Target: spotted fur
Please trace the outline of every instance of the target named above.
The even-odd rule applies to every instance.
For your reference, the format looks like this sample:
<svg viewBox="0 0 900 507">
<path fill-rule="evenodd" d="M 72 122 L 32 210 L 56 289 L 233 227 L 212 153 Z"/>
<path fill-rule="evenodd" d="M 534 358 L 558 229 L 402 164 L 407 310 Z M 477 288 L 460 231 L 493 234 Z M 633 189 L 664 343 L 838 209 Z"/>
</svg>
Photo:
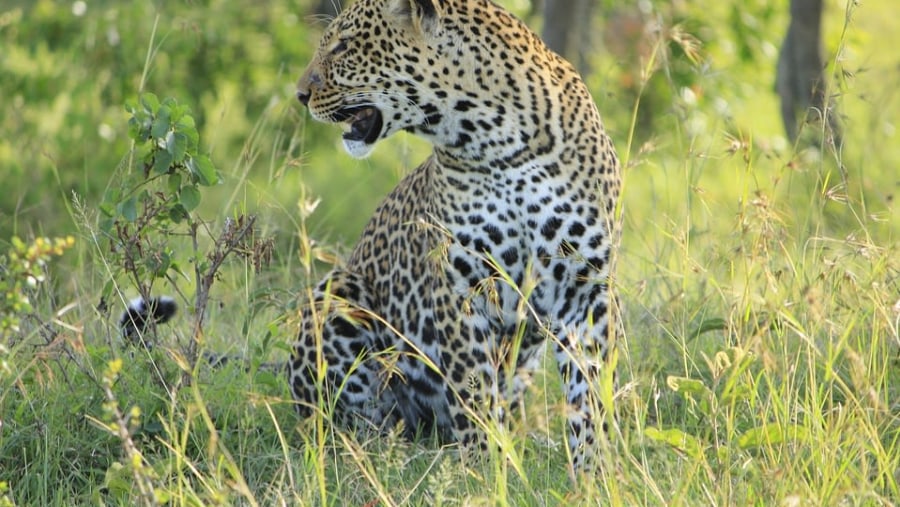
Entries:
<svg viewBox="0 0 900 507">
<path fill-rule="evenodd" d="M 316 120 L 344 125 L 344 147 L 351 156 L 365 157 L 379 140 L 403 129 L 431 141 L 434 153 L 391 192 L 378 208 L 345 265 L 333 270 L 315 289 L 313 302 L 307 307 L 289 369 L 291 384 L 301 415 L 307 415 L 324 401 L 334 404 L 334 418 L 343 425 L 384 427 L 402 420 L 410 431 L 432 431 L 471 448 L 486 449 L 487 440 L 475 421 L 518 401 L 525 382 L 520 373 L 536 366 L 546 343 L 553 349 L 564 384 L 568 410 L 569 442 L 576 470 L 590 460 L 598 411 L 597 381 L 614 341 L 609 285 L 620 181 L 618 160 L 594 102 L 578 73 L 514 16 L 488 0 L 358 0 L 331 22 L 297 87 L 297 96 Z"/>
</svg>

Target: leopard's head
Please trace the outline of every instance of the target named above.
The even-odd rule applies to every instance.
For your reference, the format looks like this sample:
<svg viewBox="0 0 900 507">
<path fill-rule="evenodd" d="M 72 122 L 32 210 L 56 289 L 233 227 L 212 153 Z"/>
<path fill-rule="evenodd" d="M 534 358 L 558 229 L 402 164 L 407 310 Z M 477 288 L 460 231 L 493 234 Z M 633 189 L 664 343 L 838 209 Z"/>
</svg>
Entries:
<svg viewBox="0 0 900 507">
<path fill-rule="evenodd" d="M 333 20 L 325 32 L 312 60 L 298 82 L 297 97 L 318 121 L 343 124 L 343 145 L 350 155 L 361 159 L 368 155 L 376 142 L 401 130 L 413 132 L 431 141 L 436 147 L 459 148 L 482 136 L 477 129 L 499 127 L 510 107 L 504 107 L 504 101 L 515 97 L 516 92 L 508 89 L 511 75 L 518 73 L 528 58 L 521 56 L 521 49 L 534 41 L 518 40 L 509 34 L 523 31 L 517 20 L 488 0 L 358 0 Z"/>
</svg>

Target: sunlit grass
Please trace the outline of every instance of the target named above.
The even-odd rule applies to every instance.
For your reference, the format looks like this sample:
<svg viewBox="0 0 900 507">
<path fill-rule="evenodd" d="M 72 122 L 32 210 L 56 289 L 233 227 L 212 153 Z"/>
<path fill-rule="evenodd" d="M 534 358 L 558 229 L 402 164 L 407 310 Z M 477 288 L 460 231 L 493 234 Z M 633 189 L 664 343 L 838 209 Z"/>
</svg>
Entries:
<svg viewBox="0 0 900 507">
<path fill-rule="evenodd" d="M 769 15 L 752 39 L 764 56 L 743 62 L 729 42 L 729 6 L 678 13 L 698 25 L 706 64 L 693 67 L 690 91 L 678 88 L 663 57 L 660 65 L 600 60 L 590 81 L 626 166 L 625 225 L 616 286 L 623 302 L 626 337 L 620 348 L 617 423 L 600 455 L 604 466 L 596 478 L 572 486 L 567 473 L 562 397 L 553 366 L 536 375 L 524 410 L 502 427 L 488 427 L 498 446 L 480 459 L 463 458 L 454 446 L 337 432 L 320 416 L 298 422 L 283 375 L 259 364 L 284 359 L 297 328 L 296 305 L 335 254 L 346 253 L 380 198 L 428 153 L 422 143 L 401 135 L 379 147 L 371 160 L 353 162 L 337 147 L 338 132 L 314 125 L 290 100 L 291 83 L 304 62 L 272 62 L 264 44 L 249 44 L 257 58 L 279 68 L 236 74 L 258 85 L 245 100 L 233 82 L 178 98 L 207 116 L 207 138 L 226 183 L 204 195 L 202 213 L 214 227 L 239 210 L 259 214 L 264 234 L 275 235 L 280 255 L 259 275 L 246 263 L 233 262 L 216 283 L 205 329 L 207 348 L 249 357 L 251 367 L 201 368 L 190 387 L 181 385 L 178 358 L 164 347 L 151 353 L 124 348 L 113 325 L 122 300 L 98 309 L 99 295 L 115 271 L 96 231 L 96 202 L 84 201 L 85 187 L 103 187 L 124 151 L 123 97 L 84 92 L 114 78 L 105 68 L 92 77 L 80 70 L 56 87 L 47 85 L 59 70 L 80 65 L 76 54 L 38 50 L 39 64 L 26 72 L 18 45 L 4 68 L 42 84 L 28 93 L 49 95 L 20 118 L 41 117 L 39 130 L 67 126 L 33 169 L 54 200 L 80 195 L 60 215 L 29 208 L 10 218 L 16 232 L 77 229 L 76 247 L 33 297 L 36 308 L 14 340 L 0 348 L 0 480 L 9 484 L 8 498 L 20 505 L 131 504 L 152 498 L 137 486 L 151 484 L 156 500 L 179 504 L 342 505 L 557 505 L 609 503 L 615 505 L 889 505 L 900 499 L 900 351 L 900 310 L 897 191 L 896 106 L 900 77 L 889 72 L 890 2 L 871 2 L 852 8 L 849 24 L 829 5 L 826 48 L 846 77 L 833 85 L 848 134 L 842 151 L 791 146 L 783 140 L 771 85 L 774 60 L 766 44 L 778 44 L 764 30 L 783 26 L 784 12 Z M 613 74 L 621 67 L 643 70 L 668 99 L 650 130 L 636 124 L 638 111 L 652 104 L 618 89 Z M 162 53 L 151 62 L 150 87 L 185 79 L 171 63 L 199 42 L 181 39 L 170 11 L 162 12 Z M 30 157 L 40 139 L 28 127 L 17 133 L 8 116 L 0 124 L 9 135 L 0 145 L 0 162 L 13 160 L 15 135 L 21 136 L 21 157 Z M 123 46 L 146 53 L 148 32 L 142 27 L 121 34 Z M 126 415 L 139 406 L 140 424 L 113 432 L 112 405 Z M 185 316 L 164 330 L 175 353 L 188 337 Z M 315 41 L 302 20 L 276 24 L 275 41 L 299 32 Z M 105 395 L 103 375 L 116 358 L 125 365 Z M 113 129 L 112 140 L 76 137 L 76 131 L 100 132 L 98 121 Z M 99 114 L 80 113 L 62 92 L 74 94 Z M 123 280 L 115 280 L 123 301 L 135 293 Z M 296 56 L 308 51 L 301 42 L 284 45 Z M 112 157 L 116 162 L 93 177 L 94 166 Z M 58 151 L 83 153 L 77 167 Z M 99 66 L 105 54 L 96 47 L 86 54 Z M 178 279 L 178 286 L 189 299 L 192 283 Z M 145 466 L 133 467 L 131 444 Z M 53 19 L 45 4 L 36 20 Z M 37 27 L 18 17 L 21 31 Z M 17 162 L 6 177 L 24 172 Z M 13 112 L 26 107 L 13 96 Z"/>
</svg>

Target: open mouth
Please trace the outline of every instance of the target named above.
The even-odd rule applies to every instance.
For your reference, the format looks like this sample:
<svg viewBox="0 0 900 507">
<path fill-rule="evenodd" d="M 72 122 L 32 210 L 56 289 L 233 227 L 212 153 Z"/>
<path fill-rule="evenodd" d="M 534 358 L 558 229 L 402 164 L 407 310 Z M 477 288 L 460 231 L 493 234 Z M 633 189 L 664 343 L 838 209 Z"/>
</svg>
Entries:
<svg viewBox="0 0 900 507">
<path fill-rule="evenodd" d="M 353 141 L 361 141 L 367 144 L 371 144 L 377 141 L 383 126 L 383 121 L 381 113 L 377 108 L 370 106 L 349 106 L 341 109 L 334 114 L 334 120 L 337 122 L 344 122 L 346 130 L 342 137 L 346 140 Z"/>
</svg>

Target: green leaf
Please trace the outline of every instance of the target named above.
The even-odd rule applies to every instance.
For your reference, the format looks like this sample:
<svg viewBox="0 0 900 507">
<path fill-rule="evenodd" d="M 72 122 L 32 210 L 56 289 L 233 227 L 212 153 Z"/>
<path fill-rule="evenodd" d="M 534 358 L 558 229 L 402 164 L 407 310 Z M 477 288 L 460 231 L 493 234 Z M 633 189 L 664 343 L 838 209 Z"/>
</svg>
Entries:
<svg viewBox="0 0 900 507">
<path fill-rule="evenodd" d="M 158 99 L 156 95 L 147 91 L 146 93 L 142 94 L 140 98 L 141 103 L 146 111 L 154 115 L 159 108 L 160 104 Z"/>
<path fill-rule="evenodd" d="M 175 127 L 176 132 L 182 133 L 186 136 L 187 142 L 186 153 L 192 156 L 196 154 L 199 146 L 199 134 L 194 124 L 193 118 L 188 116 L 178 123 Z M 189 122 L 185 122 L 184 120 L 190 120 Z"/>
<path fill-rule="evenodd" d="M 170 131 L 167 136 L 166 141 L 166 148 L 173 157 L 175 164 L 180 164 L 184 162 L 187 149 L 188 140 L 185 134 L 181 132 L 172 132 Z"/>
<path fill-rule="evenodd" d="M 694 436 L 675 428 L 662 430 L 654 427 L 647 427 L 645 430 L 645 435 L 652 440 L 663 443 L 675 448 L 693 458 L 698 459 L 702 459 L 704 446 L 701 440 Z"/>
<path fill-rule="evenodd" d="M 685 377 L 672 376 L 668 376 L 666 382 L 670 389 L 678 393 L 696 395 L 702 397 L 707 397 L 712 395 L 711 391 L 702 381 Z"/>
<path fill-rule="evenodd" d="M 188 110 L 188 113 L 178 119 L 176 125 L 177 129 L 186 129 L 191 128 L 196 131 L 196 126 L 194 118 L 190 115 Z"/>
<path fill-rule="evenodd" d="M 171 264 L 170 262 L 169 271 L 178 275 L 183 278 L 187 278 L 188 275 L 182 270 L 180 265 L 177 260 L 173 258 Z"/>
<path fill-rule="evenodd" d="M 171 115 L 173 123 L 180 122 L 185 116 L 190 117 L 191 111 L 190 107 L 186 105 L 182 105 L 177 103 L 173 98 L 168 104 L 172 111 L 172 115 Z M 164 104 L 166 103 L 164 100 Z"/>
<path fill-rule="evenodd" d="M 117 206 L 117 210 L 118 214 L 125 218 L 128 222 L 134 222 L 137 217 L 137 208 L 136 199 L 132 197 L 122 202 Z"/>
<path fill-rule="evenodd" d="M 189 218 L 189 215 L 181 203 L 172 206 L 169 210 L 169 216 L 172 221 L 177 224 L 181 223 L 185 219 Z"/>
<path fill-rule="evenodd" d="M 201 185 L 206 186 L 211 186 L 220 182 L 218 173 L 208 156 L 202 155 L 198 155 L 193 157 L 189 160 L 188 165 L 192 174 Z"/>
<path fill-rule="evenodd" d="M 107 217 L 111 217 L 115 216 L 116 210 L 115 206 L 111 203 L 107 202 L 104 202 L 99 205 L 99 208 L 102 214 Z"/>
<path fill-rule="evenodd" d="M 727 330 L 727 322 L 724 318 L 713 318 L 705 319 L 695 328 L 689 332 L 688 337 L 692 339 L 696 338 L 702 334 L 712 331 Z"/>
<path fill-rule="evenodd" d="M 182 177 L 180 173 L 175 172 L 169 175 L 167 182 L 167 187 L 170 195 L 177 195 L 181 188 L 182 181 Z"/>
<path fill-rule="evenodd" d="M 788 442 L 805 442 L 809 440 L 809 435 L 808 431 L 805 427 L 793 424 L 783 425 L 775 423 L 769 423 L 751 429 L 742 434 L 737 440 L 738 446 L 744 449 L 774 444 L 780 444 Z"/>
<path fill-rule="evenodd" d="M 151 133 L 152 137 L 159 139 L 165 138 L 171 127 L 170 114 L 169 108 L 165 106 L 161 106 L 153 122 Z"/>
<path fill-rule="evenodd" d="M 154 172 L 161 174 L 167 173 L 169 171 L 173 161 L 173 155 L 167 151 L 163 150 L 157 150 L 154 155 L 154 161 L 153 168 Z"/>
<path fill-rule="evenodd" d="M 199 204 L 202 196 L 196 186 L 187 185 L 181 188 L 180 198 L 180 202 L 184 209 L 189 212 L 195 209 Z"/>
<path fill-rule="evenodd" d="M 141 141 L 142 125 L 140 121 L 133 115 L 128 121 L 128 133 L 130 138 L 136 141 Z"/>
<path fill-rule="evenodd" d="M 712 416 L 711 403 L 715 398 L 714 394 L 702 381 L 685 377 L 672 376 L 668 376 L 666 381 L 669 388 L 678 393 L 687 400 L 697 402 L 699 409 L 704 416 Z"/>
<path fill-rule="evenodd" d="M 150 130 L 152 126 L 151 116 L 142 110 L 141 111 L 137 111 L 133 117 L 129 119 L 129 136 L 136 141 L 140 143 L 146 142 L 150 136 Z"/>
</svg>

